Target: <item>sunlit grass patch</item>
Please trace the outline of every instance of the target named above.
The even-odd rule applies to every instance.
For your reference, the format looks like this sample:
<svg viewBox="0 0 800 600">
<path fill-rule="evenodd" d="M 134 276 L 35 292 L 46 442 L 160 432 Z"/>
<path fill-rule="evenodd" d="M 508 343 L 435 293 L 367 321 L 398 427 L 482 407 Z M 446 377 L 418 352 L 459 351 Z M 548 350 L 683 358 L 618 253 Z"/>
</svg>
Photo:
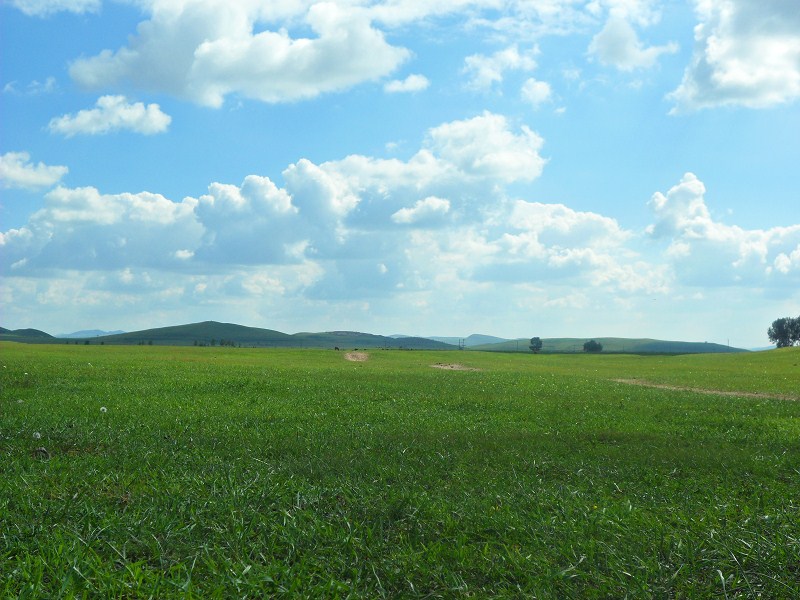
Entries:
<svg viewBox="0 0 800 600">
<path fill-rule="evenodd" d="M 333 351 L 136 347 L 33 347 L 4 344 L 0 396 L 0 594 L 12 597 L 416 597 L 747 597 L 792 598 L 800 594 L 800 530 L 797 519 L 800 487 L 800 402 L 774 399 L 715 395 L 624 385 L 612 378 L 645 377 L 677 385 L 693 385 L 694 372 L 706 372 L 706 385 L 759 392 L 759 380 L 776 378 L 767 390 L 788 394 L 798 382 L 795 353 L 775 353 L 772 364 L 761 356 L 689 357 L 570 357 L 373 351 L 365 363 L 350 363 Z M 467 365 L 477 371 L 431 370 L 434 363 Z"/>
</svg>

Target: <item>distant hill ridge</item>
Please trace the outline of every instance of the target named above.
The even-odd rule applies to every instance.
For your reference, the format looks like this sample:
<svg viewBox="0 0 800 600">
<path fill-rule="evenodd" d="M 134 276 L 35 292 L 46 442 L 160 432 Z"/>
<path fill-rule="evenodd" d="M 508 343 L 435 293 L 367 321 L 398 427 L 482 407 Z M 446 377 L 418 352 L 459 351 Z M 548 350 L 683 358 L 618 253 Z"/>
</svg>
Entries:
<svg viewBox="0 0 800 600">
<path fill-rule="evenodd" d="M 592 338 L 542 338 L 543 345 L 541 353 L 583 353 L 583 343 L 592 339 L 603 345 L 603 353 L 665 354 L 724 353 L 745 352 L 749 350 L 714 343 L 659 340 L 647 338 L 636 339 L 632 338 L 600 337 Z M 500 343 L 475 346 L 471 349 L 484 351 L 507 352 L 530 352 L 528 346 L 529 338 L 521 338 Z"/>
<path fill-rule="evenodd" d="M 122 345 L 229 346 L 263 347 L 354 348 L 431 349 L 450 350 L 458 348 L 460 343 L 469 350 L 504 352 L 528 352 L 529 338 L 507 339 L 481 334 L 473 334 L 465 338 L 449 337 L 387 336 L 343 330 L 289 334 L 274 330 L 213 321 L 148 329 L 139 331 L 96 336 L 90 334 L 84 338 L 61 339 L 35 329 L 10 330 L 0 327 L 0 340 L 34 343 L 80 343 Z M 592 338 L 602 344 L 604 353 L 661 353 L 668 354 L 745 352 L 746 350 L 713 343 L 603 337 Z M 542 353 L 581 353 L 587 338 L 543 338 Z"/>
<path fill-rule="evenodd" d="M 484 334 L 471 334 L 465 338 L 451 337 L 431 336 L 430 339 L 450 344 L 457 345 L 462 344 L 466 347 L 473 347 L 483 345 L 508 342 L 508 339 Z"/>
<path fill-rule="evenodd" d="M 413 337 L 396 339 L 385 336 L 349 331 L 287 334 L 280 331 L 212 321 L 205 322 L 163 327 L 117 334 L 64 339 L 55 338 L 43 332 L 37 337 L 31 334 L 21 335 L 22 330 L 11 332 L 7 330 L 0 331 L 0 340 L 34 342 L 107 344 L 112 345 L 152 345 L 278 347 L 343 348 L 450 349 L 456 347 L 425 338 Z"/>
<path fill-rule="evenodd" d="M 215 345 L 225 342 L 246 345 L 261 345 L 276 344 L 289 340 L 291 336 L 282 332 L 266 329 L 249 327 L 236 324 L 207 321 L 191 324 L 163 327 L 100 337 L 98 341 L 111 344 L 133 344 L 186 345 Z"/>
<path fill-rule="evenodd" d="M 121 330 L 109 331 L 95 329 L 91 330 L 82 330 L 70 333 L 56 334 L 54 337 L 62 339 L 71 339 L 78 338 L 80 339 L 110 335 L 122 334 L 126 332 Z"/>
<path fill-rule="evenodd" d="M 28 342 L 34 342 L 38 341 L 42 342 L 53 341 L 57 339 L 46 332 L 31 328 L 12 330 L 4 328 L 0 328 L 0 340 Z"/>
</svg>

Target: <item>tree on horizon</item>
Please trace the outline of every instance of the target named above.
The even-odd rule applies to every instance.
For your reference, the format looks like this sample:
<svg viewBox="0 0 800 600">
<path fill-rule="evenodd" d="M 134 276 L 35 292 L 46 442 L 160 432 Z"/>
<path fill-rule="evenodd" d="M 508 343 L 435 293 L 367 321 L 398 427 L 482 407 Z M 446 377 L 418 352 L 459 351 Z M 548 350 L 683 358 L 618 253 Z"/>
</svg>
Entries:
<svg viewBox="0 0 800 600">
<path fill-rule="evenodd" d="M 775 343 L 778 348 L 789 347 L 800 343 L 800 315 L 796 318 L 786 317 L 777 319 L 772 323 L 768 330 L 768 337 L 771 342 Z"/>
<path fill-rule="evenodd" d="M 601 343 L 595 341 L 595 340 L 591 340 L 584 343 L 583 348 L 584 352 L 589 352 L 596 353 L 602 352 L 603 347 Z"/>
</svg>

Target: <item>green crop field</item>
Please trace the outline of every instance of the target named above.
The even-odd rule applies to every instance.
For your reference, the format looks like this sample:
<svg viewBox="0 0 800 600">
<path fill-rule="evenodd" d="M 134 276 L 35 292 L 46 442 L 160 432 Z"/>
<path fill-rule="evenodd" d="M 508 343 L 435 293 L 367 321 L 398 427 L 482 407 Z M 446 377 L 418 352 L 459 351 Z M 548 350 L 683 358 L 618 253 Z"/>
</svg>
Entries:
<svg viewBox="0 0 800 600">
<path fill-rule="evenodd" d="M 727 355 L 643 356 L 532 355 L 447 351 L 369 351 L 366 361 L 350 362 L 340 352 L 316 350 L 38 345 L 1 343 L 0 352 L 0 598 L 261 598 L 266 597 L 443 598 L 799 598 L 800 582 L 800 349 Z"/>
</svg>

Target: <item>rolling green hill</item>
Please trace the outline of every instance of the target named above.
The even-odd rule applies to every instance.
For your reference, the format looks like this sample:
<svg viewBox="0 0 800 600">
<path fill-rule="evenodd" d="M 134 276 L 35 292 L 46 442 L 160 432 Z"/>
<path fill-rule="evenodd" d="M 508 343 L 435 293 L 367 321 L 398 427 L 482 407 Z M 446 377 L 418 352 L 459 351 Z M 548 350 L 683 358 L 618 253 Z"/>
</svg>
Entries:
<svg viewBox="0 0 800 600">
<path fill-rule="evenodd" d="M 273 330 L 249 327 L 235 324 L 207 321 L 191 324 L 151 329 L 120 334 L 88 338 L 84 340 L 73 340 L 73 343 L 82 343 L 120 345 L 220 346 L 333 348 L 338 347 L 343 349 L 362 348 L 427 349 L 452 349 L 453 346 L 425 338 L 393 338 L 365 333 L 348 331 L 288 334 Z"/>
<path fill-rule="evenodd" d="M 334 331 L 336 332 L 313 333 L 298 333 L 290 337 L 302 343 L 295 344 L 311 347 L 339 347 L 343 349 L 356 348 L 381 348 L 404 349 L 454 349 L 455 346 L 431 339 L 418 337 L 404 337 L 396 338 L 365 333 L 345 331 Z"/>
<path fill-rule="evenodd" d="M 25 329 L 9 330 L 5 328 L 0 328 L 0 340 L 5 341 L 32 342 L 50 342 L 55 341 L 54 337 L 47 333 L 36 329 Z"/>
<path fill-rule="evenodd" d="M 121 344 L 190 345 L 231 345 L 264 346 L 291 346 L 291 336 L 287 334 L 273 330 L 249 327 L 235 324 L 206 321 L 205 322 L 151 329 L 93 338 L 91 343 Z"/>
<path fill-rule="evenodd" d="M 418 337 L 392 337 L 352 331 L 308 332 L 289 334 L 274 330 L 210 321 L 79 339 L 60 339 L 35 329 L 10 330 L 0 327 L 0 340 L 33 343 L 202 346 L 284 347 L 360 349 L 373 348 L 430 350 L 453 350 L 458 346 L 438 339 Z M 603 337 L 594 339 L 603 345 L 603 353 L 660 354 L 685 354 L 746 352 L 746 350 L 713 343 Z M 493 352 L 528 352 L 529 338 L 482 344 L 476 342 L 503 338 L 473 335 L 466 339 L 466 349 Z M 583 343 L 590 338 L 544 338 L 542 353 L 583 353 Z"/>
<path fill-rule="evenodd" d="M 590 339 L 593 339 L 603 345 L 603 353 L 664 354 L 685 354 L 746 352 L 746 350 L 713 343 L 657 340 L 648 338 L 640 339 L 605 337 L 596 338 L 542 338 L 543 344 L 542 353 L 583 353 L 583 344 Z M 500 343 L 475 346 L 468 349 L 473 350 L 499 352 L 530 352 L 528 347 L 529 338 L 521 339 Z"/>
</svg>

